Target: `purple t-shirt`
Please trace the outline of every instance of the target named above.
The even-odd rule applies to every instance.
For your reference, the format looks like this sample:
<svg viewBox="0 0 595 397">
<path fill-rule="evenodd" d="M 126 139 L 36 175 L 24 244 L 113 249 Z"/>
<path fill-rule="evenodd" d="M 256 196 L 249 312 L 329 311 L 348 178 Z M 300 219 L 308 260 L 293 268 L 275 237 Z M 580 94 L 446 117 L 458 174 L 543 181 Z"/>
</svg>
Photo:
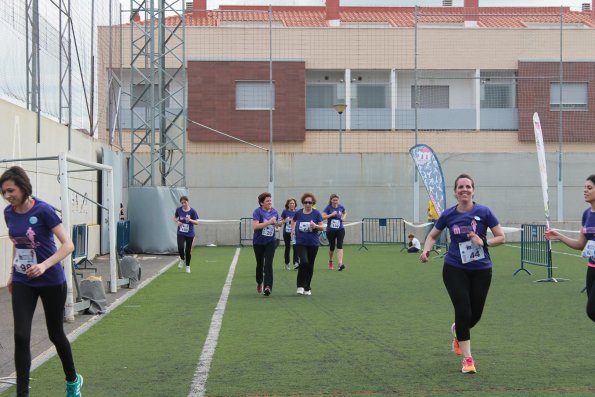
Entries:
<svg viewBox="0 0 595 397">
<path fill-rule="evenodd" d="M 297 211 L 291 211 L 287 209 L 282 210 L 281 219 L 284 219 L 282 220 L 288 219 L 288 222 L 283 225 L 283 233 L 290 233 L 291 231 L 291 222 L 296 212 Z"/>
<path fill-rule="evenodd" d="M 481 237 L 486 236 L 487 230 L 498 225 L 499 221 L 489 207 L 474 203 L 473 208 L 467 212 L 458 212 L 455 206 L 444 211 L 436 222 L 435 227 L 441 231 L 445 228 L 449 228 L 450 242 L 449 248 L 444 260 L 446 264 L 456 267 L 471 270 L 477 270 L 492 268 L 492 263 L 487 249 L 483 249 L 484 258 L 468 261 L 470 262 L 464 263 L 461 253 L 462 251 L 474 254 L 478 253 L 468 249 L 470 239 L 466 235 L 472 231 Z"/>
<path fill-rule="evenodd" d="M 261 229 L 254 230 L 253 239 L 253 245 L 265 245 L 272 242 L 276 241 L 275 228 L 276 224 L 270 224 Z M 273 208 L 269 211 L 265 211 L 262 207 L 258 207 L 253 211 L 252 219 L 262 223 L 267 221 L 274 217 L 279 221 L 279 216 L 277 210 Z"/>
<path fill-rule="evenodd" d="M 595 241 L 595 212 L 592 211 L 591 208 L 587 208 L 584 212 L 582 216 L 582 223 L 581 221 L 582 228 L 582 232 L 585 236 L 587 240 Z M 595 267 L 595 256 L 591 256 L 588 260 L 588 265 L 591 267 Z"/>
<path fill-rule="evenodd" d="M 293 220 L 296 224 L 295 229 L 296 245 L 311 246 L 319 246 L 320 242 L 317 230 L 311 230 L 309 223 L 312 221 L 317 224 L 323 221 L 321 213 L 313 208 L 311 213 L 305 214 L 302 208 L 295 213 Z"/>
<path fill-rule="evenodd" d="M 326 231 L 336 231 L 340 230 L 344 228 L 342 217 L 346 211 L 344 207 L 339 204 L 336 208 L 329 204 L 324 208 L 323 212 L 329 215 L 335 211 L 337 211 L 336 216 L 331 217 L 327 219 L 327 224 Z"/>
<path fill-rule="evenodd" d="M 178 226 L 177 231 L 177 235 L 182 235 L 188 237 L 195 237 L 195 231 L 194 224 L 185 219 L 188 214 L 192 220 L 198 220 L 199 217 L 195 209 L 191 208 L 187 211 L 184 211 L 182 207 L 178 207 L 175 212 L 174 216 L 178 218 L 178 221 L 182 223 L 182 224 Z"/>
<path fill-rule="evenodd" d="M 23 272 L 33 263 L 41 263 L 54 254 L 57 250 L 52 229 L 61 223 L 61 219 L 57 215 L 53 207 L 40 199 L 35 198 L 34 206 L 26 213 L 22 214 L 16 213 L 10 205 L 4 209 L 4 216 L 8 229 L 9 237 L 15 246 L 15 257 L 13 261 L 13 274 L 12 281 L 34 287 L 40 287 L 58 285 L 62 284 L 66 281 L 63 267 L 60 262 L 49 268 L 41 276 L 31 279 Z"/>
</svg>

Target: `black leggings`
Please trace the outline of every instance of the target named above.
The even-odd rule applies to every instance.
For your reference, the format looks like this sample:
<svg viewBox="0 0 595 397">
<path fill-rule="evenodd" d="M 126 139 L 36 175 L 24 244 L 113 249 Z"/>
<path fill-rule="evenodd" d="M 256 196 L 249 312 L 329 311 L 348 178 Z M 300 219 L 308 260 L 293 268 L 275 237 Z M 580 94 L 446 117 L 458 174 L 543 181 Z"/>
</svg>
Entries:
<svg viewBox="0 0 595 397">
<path fill-rule="evenodd" d="M 341 249 L 343 248 L 343 244 L 345 233 L 345 229 L 341 229 L 339 230 L 327 230 L 326 233 L 327 238 L 329 242 L 329 249 L 332 253 L 335 249 L 335 245 L 337 249 Z"/>
<path fill-rule="evenodd" d="M 189 237 L 182 235 L 178 234 L 177 237 L 178 252 L 181 259 L 185 260 L 186 266 L 190 266 L 192 247 L 194 237 Z"/>
<path fill-rule="evenodd" d="M 474 327 L 479 321 L 482 315 L 489 288 L 491 283 L 492 273 L 492 269 L 474 270 L 467 270 L 448 265 L 445 263 L 443 267 L 443 281 L 453 305 L 455 313 L 455 321 L 457 340 L 464 341 L 470 340 L 470 329 Z"/>
<path fill-rule="evenodd" d="M 293 249 L 293 262 L 294 264 L 298 262 L 298 257 L 296 251 L 295 246 L 291 244 L 291 233 L 285 233 L 284 231 L 283 236 L 285 247 L 284 256 L 285 264 L 289 264 L 290 262 L 290 250 Z"/>
<path fill-rule="evenodd" d="M 64 308 L 66 299 L 67 287 L 66 283 L 60 285 L 34 288 L 20 283 L 12 283 L 12 305 L 14 322 L 15 362 L 17 377 L 17 396 L 29 396 L 29 379 L 31 363 L 31 353 L 30 346 L 32 321 L 38 298 L 41 298 L 44 310 L 49 339 L 53 343 L 60 358 L 67 381 L 76 381 L 76 373 L 70 343 L 65 334 L 63 325 L 64 317 Z"/>
<path fill-rule="evenodd" d="M 269 287 L 272 291 L 273 283 L 273 263 L 276 245 L 276 241 L 274 241 L 263 245 L 253 245 L 256 261 L 256 283 L 261 285 L 264 281 L 264 288 Z"/>
<path fill-rule="evenodd" d="M 298 254 L 300 264 L 299 265 L 297 277 L 297 287 L 300 288 L 300 287 L 307 291 L 311 290 L 311 282 L 313 275 L 314 265 L 318 250 L 319 246 L 310 246 L 296 245 L 296 249 Z"/>
<path fill-rule="evenodd" d="M 595 267 L 587 267 L 586 283 L 588 299 L 586 310 L 588 316 L 591 320 L 595 322 Z"/>
</svg>

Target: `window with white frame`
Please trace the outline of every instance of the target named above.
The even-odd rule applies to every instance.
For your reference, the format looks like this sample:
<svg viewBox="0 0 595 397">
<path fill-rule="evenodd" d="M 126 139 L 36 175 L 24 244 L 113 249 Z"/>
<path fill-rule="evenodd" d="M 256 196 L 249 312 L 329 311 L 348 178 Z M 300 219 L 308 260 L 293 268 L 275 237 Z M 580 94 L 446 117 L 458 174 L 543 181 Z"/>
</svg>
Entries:
<svg viewBox="0 0 595 397">
<path fill-rule="evenodd" d="M 449 86 L 439 86 L 435 85 L 429 86 L 417 85 L 418 92 L 416 96 L 416 86 L 411 86 L 411 107 L 416 108 L 416 99 L 418 104 L 418 108 L 449 108 Z"/>
<path fill-rule="evenodd" d="M 306 108 L 325 108 L 332 109 L 334 105 L 338 102 L 337 93 L 337 84 L 308 84 L 306 87 Z"/>
<path fill-rule="evenodd" d="M 387 85 L 379 84 L 356 84 L 353 90 L 357 98 L 357 108 L 389 108 L 388 88 Z"/>
<path fill-rule="evenodd" d="M 275 97 L 275 83 L 267 81 L 236 81 L 236 110 L 265 110 L 274 109 Z"/>
<path fill-rule="evenodd" d="M 555 110 L 559 110 L 561 101 L 561 106 L 564 111 L 583 110 L 587 110 L 588 106 L 588 82 L 564 82 L 561 86 L 559 82 L 552 82 L 550 85 L 550 109 Z"/>
<path fill-rule="evenodd" d="M 480 104 L 481 108 L 515 108 L 514 100 L 515 98 L 513 90 L 513 86 L 502 84 L 482 84 L 481 89 L 481 102 Z"/>
</svg>

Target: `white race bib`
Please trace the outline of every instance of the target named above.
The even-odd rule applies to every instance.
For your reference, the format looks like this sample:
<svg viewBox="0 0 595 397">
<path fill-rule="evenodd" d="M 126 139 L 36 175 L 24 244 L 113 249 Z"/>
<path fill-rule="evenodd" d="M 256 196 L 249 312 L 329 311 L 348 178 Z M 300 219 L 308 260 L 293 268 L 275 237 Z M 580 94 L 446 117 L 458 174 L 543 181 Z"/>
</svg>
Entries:
<svg viewBox="0 0 595 397">
<path fill-rule="evenodd" d="M 274 225 L 267 225 L 266 227 L 262 229 L 262 235 L 266 237 L 269 237 L 274 236 L 275 232 L 275 228 Z"/>
<path fill-rule="evenodd" d="M 23 274 L 26 274 L 26 270 L 37 263 L 37 259 L 36 254 L 34 249 L 18 249 L 17 247 L 15 254 L 13 265 L 16 271 Z"/>
<path fill-rule="evenodd" d="M 310 223 L 308 222 L 300 222 L 299 225 L 299 230 L 302 232 L 309 232 L 311 231 L 310 227 Z"/>
<path fill-rule="evenodd" d="M 189 224 L 184 224 L 186 223 L 179 225 L 179 230 L 181 233 L 185 233 L 189 232 Z"/>
<path fill-rule="evenodd" d="M 340 220 L 336 219 L 332 219 L 330 223 L 330 228 L 333 229 L 339 229 L 340 225 Z"/>
<path fill-rule="evenodd" d="M 287 222 L 285 226 L 285 231 L 286 233 L 290 233 L 291 231 L 291 222 Z"/>
<path fill-rule="evenodd" d="M 476 245 L 470 241 L 466 241 L 459 244 L 459 249 L 463 265 L 470 262 L 479 260 L 485 258 L 484 247 Z"/>
<path fill-rule="evenodd" d="M 595 241 L 591 240 L 588 240 L 582 252 L 582 256 L 585 257 L 589 258 L 591 257 L 595 257 Z"/>
</svg>

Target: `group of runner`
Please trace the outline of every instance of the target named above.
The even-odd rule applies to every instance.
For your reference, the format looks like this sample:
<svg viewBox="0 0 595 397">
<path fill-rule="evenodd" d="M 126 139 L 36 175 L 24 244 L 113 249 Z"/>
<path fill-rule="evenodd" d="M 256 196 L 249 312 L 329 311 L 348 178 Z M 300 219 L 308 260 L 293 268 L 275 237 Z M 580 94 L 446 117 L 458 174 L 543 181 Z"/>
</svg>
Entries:
<svg viewBox="0 0 595 397">
<path fill-rule="evenodd" d="M 293 268 L 297 270 L 296 291 L 298 295 L 312 296 L 311 282 L 314 270 L 314 266 L 320 243 L 318 233 L 326 229 L 327 237 L 329 241 L 329 269 L 334 270 L 333 258 L 334 252 L 337 252 L 338 271 L 342 271 L 346 268 L 343 259 L 343 242 L 345 234 L 344 223 L 347 214 L 344 206 L 339 203 L 339 196 L 335 194 L 330 195 L 328 204 L 322 212 L 314 208 L 317 202 L 314 194 L 310 192 L 303 193 L 300 200 L 303 207 L 297 210 L 297 200 L 291 197 L 286 200 L 285 207 L 280 216 L 277 210 L 273 208 L 271 192 L 263 192 L 258 197 L 259 207 L 255 209 L 252 216 L 253 238 L 253 246 L 256 262 L 256 291 L 267 296 L 271 295 L 273 288 L 273 259 L 278 242 L 277 237 L 277 228 L 282 228 L 282 233 L 285 244 L 284 261 L 286 270 L 291 270 L 290 257 L 290 250 L 293 250 Z"/>
<path fill-rule="evenodd" d="M 4 217 L 13 246 L 13 263 L 7 286 L 12 295 L 17 383 L 17 396 L 28 396 L 31 361 L 30 341 L 33 316 L 38 298 L 43 303 L 48 333 L 62 363 L 66 384 L 66 397 L 80 397 L 84 378 L 76 371 L 70 344 L 64 332 L 63 313 L 66 297 L 66 279 L 61 261 L 75 249 L 72 241 L 52 206 L 32 195 L 32 184 L 22 167 L 14 166 L 5 171 L 0 178 L 1 193 L 9 205 L 4 210 Z M 454 322 L 451 327 L 454 353 L 463 356 L 462 373 L 476 373 L 475 362 L 471 354 L 470 331 L 480 320 L 491 282 L 492 270 L 489 248 L 503 244 L 505 239 L 503 230 L 491 209 L 473 201 L 475 189 L 473 178 L 462 173 L 455 179 L 454 190 L 458 204 L 442 212 L 426 239 L 420 258 L 420 262 L 428 262 L 431 250 L 442 230 L 449 229 L 450 245 L 444 258 L 443 281 L 454 308 Z M 337 250 L 338 271 L 344 269 L 342 246 L 346 213 L 337 195 L 331 195 L 328 204 L 322 213 L 315 209 L 316 199 L 314 193 L 306 192 L 300 198 L 303 208 L 296 210 L 296 200 L 291 198 L 286 201 L 286 210 L 281 215 L 273 208 L 271 193 L 265 192 L 258 196 L 259 207 L 254 210 L 252 221 L 254 232 L 253 244 L 256 261 L 256 276 L 257 292 L 269 296 L 273 289 L 273 261 L 276 244 L 276 227 L 283 227 L 284 236 L 288 232 L 290 244 L 295 247 L 294 267 L 297 263 L 297 295 L 312 295 L 311 283 L 319 243 L 318 232 L 325 229 L 323 221 L 327 220 L 326 231 L 330 242 L 329 268 L 333 268 L 333 251 Z M 588 296 L 587 315 L 595 322 L 595 174 L 589 176 L 584 185 L 584 200 L 591 206 L 583 211 L 578 238 L 574 239 L 553 230 L 546 230 L 545 239 L 558 240 L 573 249 L 582 250 L 582 255 L 588 259 L 586 282 Z M 190 256 L 194 226 L 198 224 L 198 214 L 189 206 L 188 198 L 184 196 L 174 218 L 178 226 L 178 246 L 181 260 L 180 266 L 186 265 L 186 271 L 190 272 Z M 285 261 L 287 269 L 289 264 L 289 254 L 286 250 Z M 492 231 L 493 237 L 487 238 L 487 229 Z M 60 241 L 60 248 L 56 246 L 54 236 Z"/>
</svg>

